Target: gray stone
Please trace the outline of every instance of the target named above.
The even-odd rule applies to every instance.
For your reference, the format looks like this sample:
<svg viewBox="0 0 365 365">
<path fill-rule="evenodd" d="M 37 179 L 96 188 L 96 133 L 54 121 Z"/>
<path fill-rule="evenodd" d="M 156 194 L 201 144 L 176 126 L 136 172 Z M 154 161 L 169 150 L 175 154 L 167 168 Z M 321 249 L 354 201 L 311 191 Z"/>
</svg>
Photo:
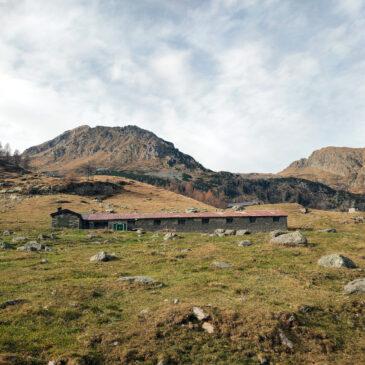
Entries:
<svg viewBox="0 0 365 365">
<path fill-rule="evenodd" d="M 38 235 L 38 240 L 40 240 L 40 241 L 49 239 L 49 236 L 46 235 L 41 233 L 41 234 Z"/>
<path fill-rule="evenodd" d="M 294 345 L 293 345 L 292 341 L 290 341 L 283 331 L 280 328 L 279 331 L 279 337 L 282 344 L 290 349 L 293 349 Z"/>
<path fill-rule="evenodd" d="M 271 239 L 271 243 L 284 245 L 289 246 L 302 246 L 307 245 L 307 240 L 305 236 L 299 231 L 295 231 L 290 233 L 282 234 Z"/>
<path fill-rule="evenodd" d="M 186 209 L 186 213 L 197 213 L 200 211 L 195 207 L 191 207 Z"/>
<path fill-rule="evenodd" d="M 3 236 L 9 236 L 13 233 L 9 230 L 4 230 L 3 232 Z"/>
<path fill-rule="evenodd" d="M 214 234 L 219 235 L 220 234 L 224 234 L 225 233 L 225 229 L 215 229 L 214 232 Z"/>
<path fill-rule="evenodd" d="M 212 267 L 213 266 L 217 268 L 222 269 L 230 268 L 231 266 L 231 264 L 224 262 L 219 261 L 215 261 L 212 263 Z"/>
<path fill-rule="evenodd" d="M 164 239 L 165 241 L 169 240 L 173 240 L 179 238 L 179 237 L 176 233 L 172 232 L 169 232 L 164 235 Z"/>
<path fill-rule="evenodd" d="M 209 318 L 209 315 L 206 313 L 205 313 L 203 309 L 199 307 L 194 307 L 192 308 L 193 314 L 199 321 L 201 321 L 205 320 Z"/>
<path fill-rule="evenodd" d="M 236 231 L 236 235 L 239 236 L 247 235 L 251 233 L 249 230 L 243 229 L 238 230 Z"/>
<path fill-rule="evenodd" d="M 307 214 L 308 213 L 308 209 L 304 207 L 302 208 L 300 208 L 300 212 L 303 214 Z"/>
<path fill-rule="evenodd" d="M 229 236 L 234 235 L 236 234 L 236 230 L 232 229 L 226 229 L 224 233 L 225 236 Z"/>
<path fill-rule="evenodd" d="M 252 245 L 252 242 L 248 240 L 245 240 L 238 243 L 239 248 L 240 247 L 247 247 Z"/>
<path fill-rule="evenodd" d="M 327 228 L 325 229 L 321 229 L 317 232 L 326 233 L 335 233 L 338 231 L 334 228 Z"/>
<path fill-rule="evenodd" d="M 346 294 L 364 294 L 365 292 L 365 278 L 360 278 L 352 281 L 345 285 L 344 290 Z"/>
<path fill-rule="evenodd" d="M 214 333 L 214 327 L 211 323 L 207 322 L 204 322 L 202 325 L 202 329 L 204 329 L 207 333 L 212 334 Z"/>
<path fill-rule="evenodd" d="M 109 254 L 106 252 L 102 251 L 98 253 L 90 258 L 90 262 L 105 262 L 113 260 L 116 260 L 117 258 L 115 254 Z"/>
<path fill-rule="evenodd" d="M 28 242 L 24 245 L 17 248 L 17 250 L 21 251 L 32 252 L 38 252 L 43 251 L 47 252 L 52 251 L 52 248 L 43 244 L 39 243 L 35 241 L 31 241 L 29 242 Z"/>
<path fill-rule="evenodd" d="M 136 283 L 146 285 L 152 285 L 157 283 L 154 279 L 148 276 L 125 276 L 121 277 L 117 280 L 129 283 Z"/>
<path fill-rule="evenodd" d="M 339 254 L 332 254 L 321 257 L 318 261 L 318 265 L 328 268 L 355 268 L 357 267 L 355 263 L 350 259 L 346 257 Z"/>
<path fill-rule="evenodd" d="M 136 233 L 139 235 L 145 234 L 146 232 L 142 229 L 137 229 Z"/>
<path fill-rule="evenodd" d="M 275 230 L 270 232 L 270 237 L 273 238 L 277 237 L 281 235 L 289 233 L 287 232 L 289 231 Z"/>
<path fill-rule="evenodd" d="M 27 238 L 22 236 L 18 236 L 20 237 L 14 237 L 12 240 L 13 243 L 19 243 L 26 242 Z"/>
</svg>

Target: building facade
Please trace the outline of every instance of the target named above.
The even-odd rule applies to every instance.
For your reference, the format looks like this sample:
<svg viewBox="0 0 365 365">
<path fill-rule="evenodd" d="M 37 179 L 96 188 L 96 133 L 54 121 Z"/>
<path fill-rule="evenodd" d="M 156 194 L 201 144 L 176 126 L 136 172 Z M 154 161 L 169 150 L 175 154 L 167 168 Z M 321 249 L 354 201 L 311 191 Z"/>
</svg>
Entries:
<svg viewBox="0 0 365 365">
<path fill-rule="evenodd" d="M 180 232 L 202 232 L 209 233 L 219 228 L 226 229 L 246 229 L 252 232 L 265 232 L 278 229 L 283 230 L 287 230 L 287 216 L 284 212 L 276 211 L 262 211 L 226 212 L 176 213 L 163 214 L 159 213 L 151 214 L 109 214 L 105 213 L 85 214 L 81 214 L 65 209 L 59 208 L 57 212 L 51 214 L 53 228 L 106 229 L 122 231 L 131 231 L 139 229 L 143 229 L 147 231 L 155 231 L 166 230 Z"/>
</svg>

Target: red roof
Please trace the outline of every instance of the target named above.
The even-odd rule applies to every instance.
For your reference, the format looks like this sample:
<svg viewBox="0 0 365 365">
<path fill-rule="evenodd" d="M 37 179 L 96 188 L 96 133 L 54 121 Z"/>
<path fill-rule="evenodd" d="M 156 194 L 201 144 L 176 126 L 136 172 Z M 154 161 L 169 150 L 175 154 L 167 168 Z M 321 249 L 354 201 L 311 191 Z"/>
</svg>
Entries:
<svg viewBox="0 0 365 365">
<path fill-rule="evenodd" d="M 91 221 L 107 221 L 112 220 L 155 219 L 177 219 L 204 218 L 226 218 L 249 217 L 286 217 L 287 215 L 285 212 L 276 210 L 271 211 L 265 210 L 257 210 L 259 211 L 229 212 L 209 212 L 187 213 L 150 213 L 142 214 L 138 213 L 120 214 L 105 213 L 83 214 L 82 216 L 84 220 Z"/>
</svg>

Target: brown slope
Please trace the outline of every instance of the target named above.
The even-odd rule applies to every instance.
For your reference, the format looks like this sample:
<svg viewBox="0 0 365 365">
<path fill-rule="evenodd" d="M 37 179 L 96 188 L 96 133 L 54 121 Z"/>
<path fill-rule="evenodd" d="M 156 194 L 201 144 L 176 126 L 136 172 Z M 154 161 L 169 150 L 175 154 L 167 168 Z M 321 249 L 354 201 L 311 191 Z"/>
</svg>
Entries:
<svg viewBox="0 0 365 365">
<path fill-rule="evenodd" d="M 308 158 L 301 159 L 292 163 L 289 167 L 278 174 L 282 176 L 288 176 L 306 179 L 326 184 L 336 189 L 347 190 L 356 193 L 365 194 L 365 148 L 331 147 L 325 147 L 312 153 Z"/>
<path fill-rule="evenodd" d="M 156 171 L 160 173 L 166 171 L 178 173 L 182 171 L 205 171 L 205 168 L 189 156 L 180 152 L 172 143 L 165 141 L 148 131 L 135 126 L 117 127 L 108 127 L 98 126 L 94 128 L 87 126 L 83 126 L 67 131 L 54 139 L 26 150 L 23 155 L 30 157 L 32 166 L 37 169 L 45 171 L 61 171 L 76 170 L 87 163 L 91 164 L 96 168 L 107 168 L 113 170 Z"/>
</svg>

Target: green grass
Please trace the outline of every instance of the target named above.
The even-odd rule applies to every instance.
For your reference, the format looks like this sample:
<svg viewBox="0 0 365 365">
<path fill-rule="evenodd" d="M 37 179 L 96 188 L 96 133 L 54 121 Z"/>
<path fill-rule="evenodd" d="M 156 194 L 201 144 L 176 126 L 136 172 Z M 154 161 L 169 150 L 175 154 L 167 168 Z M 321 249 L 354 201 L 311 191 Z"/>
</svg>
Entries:
<svg viewBox="0 0 365 365">
<path fill-rule="evenodd" d="M 364 295 L 345 296 L 342 288 L 348 281 L 365 276 L 361 270 L 335 270 L 319 268 L 316 263 L 321 255 L 334 252 L 342 253 L 353 259 L 362 269 L 365 265 L 365 230 L 361 224 L 350 229 L 334 234 L 309 231 L 305 232 L 313 246 L 303 248 L 273 247 L 267 234 L 257 234 L 247 237 L 255 243 L 249 247 L 238 247 L 239 237 L 216 238 L 198 234 L 184 234 L 182 239 L 164 242 L 161 235 L 146 234 L 139 238 L 135 233 L 115 233 L 97 232 L 99 237 L 89 240 L 85 231 L 61 231 L 57 240 L 48 242 L 54 249 L 49 253 L 26 253 L 13 250 L 0 252 L 0 303 L 14 299 L 26 299 L 26 303 L 0 309 L 0 353 L 17 354 L 24 363 L 44 363 L 51 359 L 66 358 L 80 364 L 128 363 L 133 364 L 155 364 L 162 358 L 171 363 L 202 364 L 257 364 L 259 354 L 268 358 L 274 363 L 294 364 L 315 362 L 337 364 L 365 362 Z M 202 306 L 211 316 L 215 329 L 215 334 L 207 334 L 193 323 L 189 325 L 192 306 Z M 117 281 L 120 275 L 148 275 L 165 284 L 160 288 L 129 286 Z M 102 250 L 117 254 L 118 260 L 99 264 L 89 263 L 89 257 Z M 277 340 L 280 327 L 293 342 L 295 349 L 289 350 Z M 210 265 L 216 260 L 228 262 L 233 266 L 228 269 L 215 269 Z M 281 318 L 291 313 L 296 320 L 289 325 Z M 20 233 L 35 238 L 41 231 L 34 230 Z M 300 311 L 302 306 L 308 306 L 309 311 Z M 48 263 L 41 263 L 41 258 L 47 258 Z M 178 304 L 172 303 L 175 298 L 180 299 Z M 188 247 L 191 251 L 181 252 Z"/>
</svg>

